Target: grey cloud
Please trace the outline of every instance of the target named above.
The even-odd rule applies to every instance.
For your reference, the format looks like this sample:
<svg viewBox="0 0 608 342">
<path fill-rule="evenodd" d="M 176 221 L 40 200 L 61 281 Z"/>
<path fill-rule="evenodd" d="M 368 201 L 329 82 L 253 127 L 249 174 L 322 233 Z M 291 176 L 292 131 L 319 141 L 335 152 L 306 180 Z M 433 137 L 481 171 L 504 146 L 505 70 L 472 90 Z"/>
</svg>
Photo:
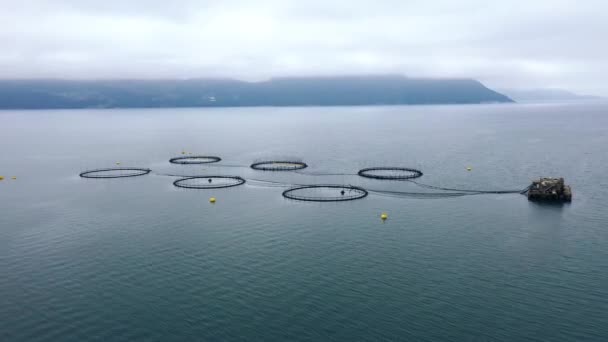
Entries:
<svg viewBox="0 0 608 342">
<path fill-rule="evenodd" d="M 458 1 L 371 1 L 367 0 L 251 1 L 240 0 L 171 2 L 156 0 L 115 1 L 71 0 L 14 2 L 0 0 L 0 78 L 164 78 L 231 77 L 252 80 L 284 75 L 379 73 L 398 73 L 412 76 L 477 78 L 492 87 L 560 87 L 584 93 L 608 95 L 608 50 L 603 41 L 608 31 L 605 15 L 608 5 L 601 1 L 582 1 L 552 0 L 495 2 L 478 0 Z"/>
</svg>

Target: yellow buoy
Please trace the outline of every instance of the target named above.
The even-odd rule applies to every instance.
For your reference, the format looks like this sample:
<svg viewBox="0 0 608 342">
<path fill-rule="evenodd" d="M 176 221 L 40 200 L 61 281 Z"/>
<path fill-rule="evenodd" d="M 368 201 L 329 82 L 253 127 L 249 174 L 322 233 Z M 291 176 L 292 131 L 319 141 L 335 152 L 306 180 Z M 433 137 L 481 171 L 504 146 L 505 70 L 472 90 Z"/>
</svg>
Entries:
<svg viewBox="0 0 608 342">
<path fill-rule="evenodd" d="M 4 179 L 4 177 L 2 176 L 0 176 L 0 181 Z"/>
<path fill-rule="evenodd" d="M 12 178 L 12 180 L 16 180 L 17 178 L 18 177 L 14 176 L 10 178 Z"/>
<path fill-rule="evenodd" d="M 211 197 L 209 200 L 210 203 L 215 203 L 216 202 L 216 198 L 215 197 Z"/>
<path fill-rule="evenodd" d="M 380 217 L 383 221 L 387 219 L 388 218 L 388 214 L 386 213 L 382 213 L 380 216 Z"/>
<path fill-rule="evenodd" d="M 187 153 L 184 151 L 182 151 L 181 154 L 184 155 Z"/>
<path fill-rule="evenodd" d="M 472 167 L 467 167 L 467 169 L 466 167 L 467 171 L 471 171 L 472 169 Z"/>
</svg>

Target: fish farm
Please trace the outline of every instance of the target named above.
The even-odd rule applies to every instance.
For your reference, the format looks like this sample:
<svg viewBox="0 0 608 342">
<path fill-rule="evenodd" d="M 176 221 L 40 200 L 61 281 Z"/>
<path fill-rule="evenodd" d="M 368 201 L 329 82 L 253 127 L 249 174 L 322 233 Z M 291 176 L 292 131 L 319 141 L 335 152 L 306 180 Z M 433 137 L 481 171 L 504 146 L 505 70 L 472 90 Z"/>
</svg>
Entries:
<svg viewBox="0 0 608 342">
<path fill-rule="evenodd" d="M 422 171 L 416 169 L 399 167 L 372 167 L 359 170 L 358 175 L 363 177 L 376 179 L 395 180 L 404 180 L 418 178 L 423 175 Z"/>
<path fill-rule="evenodd" d="M 507 190 L 497 190 L 463 189 L 437 186 L 418 182 L 417 179 L 423 176 L 423 171 L 414 168 L 387 166 L 372 167 L 361 169 L 356 173 L 302 173 L 298 171 L 309 166 L 301 160 L 265 160 L 256 162 L 248 166 L 244 165 L 216 165 L 232 167 L 245 167 L 261 171 L 294 171 L 294 173 L 312 176 L 359 176 L 380 181 L 402 181 L 410 183 L 428 191 L 412 192 L 365 188 L 348 184 L 294 184 L 268 180 L 248 179 L 234 175 L 184 175 L 155 173 L 156 175 L 173 177 L 177 178 L 173 183 L 174 187 L 189 189 L 214 189 L 235 187 L 250 182 L 254 185 L 288 188 L 281 193 L 284 198 L 297 201 L 320 202 L 329 202 L 350 201 L 365 198 L 370 194 L 393 197 L 431 199 L 490 194 L 525 194 L 530 201 L 565 202 L 570 202 L 572 198 L 572 192 L 570 186 L 564 184 L 564 178 L 542 178 L 523 189 Z M 130 167 L 114 167 L 88 170 L 80 173 L 79 177 L 103 179 L 133 177 L 150 174 L 152 170 L 148 168 Z M 209 164 L 221 161 L 221 157 L 211 156 L 182 156 L 169 159 L 171 164 Z"/>
<path fill-rule="evenodd" d="M 208 176 L 199 176 L 182 178 L 177 180 L 173 182 L 173 185 L 180 188 L 197 189 L 212 189 L 225 188 L 237 186 L 241 185 L 245 183 L 245 179 L 237 176 L 223 176 L 212 175 Z"/>
<path fill-rule="evenodd" d="M 268 171 L 290 171 L 303 169 L 309 166 L 305 163 L 300 161 L 260 161 L 262 162 L 257 162 L 250 165 L 251 168 L 255 170 Z"/>
<path fill-rule="evenodd" d="M 181 156 L 183 157 L 178 157 L 172 158 L 168 161 L 171 163 L 176 164 L 204 164 L 215 163 L 221 161 L 221 158 L 216 156 Z"/>
<path fill-rule="evenodd" d="M 79 174 L 80 177 L 85 178 L 114 178 L 133 177 L 146 175 L 150 173 L 151 169 L 144 168 L 128 167 L 119 167 L 115 168 L 109 168 L 95 169 L 86 171 Z"/>
<path fill-rule="evenodd" d="M 365 189 L 355 186 L 331 185 L 307 185 L 294 187 L 283 191 L 282 196 L 288 199 L 303 201 L 326 202 L 346 201 L 360 199 L 365 197 L 369 194 Z"/>
</svg>

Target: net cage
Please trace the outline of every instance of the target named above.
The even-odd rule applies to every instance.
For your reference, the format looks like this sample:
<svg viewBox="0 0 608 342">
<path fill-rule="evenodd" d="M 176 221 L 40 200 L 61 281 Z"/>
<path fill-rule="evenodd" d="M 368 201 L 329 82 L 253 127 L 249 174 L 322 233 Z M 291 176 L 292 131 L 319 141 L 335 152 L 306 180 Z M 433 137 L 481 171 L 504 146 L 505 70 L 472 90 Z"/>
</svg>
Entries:
<svg viewBox="0 0 608 342">
<path fill-rule="evenodd" d="M 369 168 L 365 168 L 358 171 L 358 175 L 363 177 L 375 179 L 390 180 L 405 180 L 418 178 L 423 175 L 422 171 L 417 169 L 401 167 L 371 167 Z"/>
<path fill-rule="evenodd" d="M 283 197 L 294 200 L 316 202 L 332 202 L 347 201 L 361 199 L 367 196 L 368 192 L 364 189 L 356 186 L 346 185 L 335 185 L 332 184 L 328 185 L 306 185 L 293 187 L 282 192 Z"/>
<path fill-rule="evenodd" d="M 151 170 L 147 168 L 125 167 L 119 167 L 115 168 L 104 168 L 89 170 L 83 172 L 79 174 L 80 177 L 85 178 L 97 178 L 101 179 L 116 178 L 132 177 L 141 176 L 149 174 Z"/>
<path fill-rule="evenodd" d="M 238 176 L 229 176 L 211 175 L 206 176 L 197 176 L 181 178 L 173 182 L 173 185 L 180 188 L 195 189 L 210 189 L 227 188 L 241 185 L 245 183 L 245 179 Z"/>
<path fill-rule="evenodd" d="M 221 161 L 221 158 L 216 156 L 207 156 L 198 155 L 194 156 L 185 156 L 175 157 L 170 159 L 169 162 L 175 164 L 204 164 L 215 163 Z"/>
<path fill-rule="evenodd" d="M 267 161 L 262 161 L 253 163 L 250 167 L 255 170 L 270 171 L 286 171 L 299 170 L 308 167 L 308 165 L 302 161 L 288 160 L 271 160 Z"/>
</svg>

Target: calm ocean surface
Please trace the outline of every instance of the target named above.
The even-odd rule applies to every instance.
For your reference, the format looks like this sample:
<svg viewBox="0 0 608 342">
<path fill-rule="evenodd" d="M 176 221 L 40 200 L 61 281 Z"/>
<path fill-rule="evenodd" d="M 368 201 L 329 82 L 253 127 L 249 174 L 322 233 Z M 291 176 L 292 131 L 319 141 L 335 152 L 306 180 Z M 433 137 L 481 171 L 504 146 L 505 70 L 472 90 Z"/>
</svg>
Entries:
<svg viewBox="0 0 608 342">
<path fill-rule="evenodd" d="M 578 104 L 373 107 L 19 111 L 0 111 L 0 208 L 0 341 L 542 341 L 608 341 L 608 104 Z M 523 189 L 538 176 L 563 176 L 573 189 L 573 203 L 564 206 L 533 204 L 520 194 L 470 196 L 438 199 L 398 198 L 372 194 L 362 200 L 340 203 L 306 203 L 283 199 L 282 188 L 255 181 L 231 189 L 189 190 L 175 188 L 166 173 L 232 175 L 294 184 L 332 183 L 357 185 L 366 188 L 405 191 L 425 191 L 411 183 L 361 179 L 356 176 L 315 176 L 292 173 L 268 173 L 241 167 L 261 158 L 297 157 L 309 163 L 308 173 L 355 173 L 359 168 L 390 165 L 420 168 L 425 173 L 420 182 L 447 187 L 485 189 Z M 116 165 L 150 167 L 150 175 L 126 179 L 82 179 L 77 175 L 86 169 Z M 167 161 L 183 151 L 222 156 L 222 166 L 172 165 Z M 384 224 L 378 217 L 383 211 L 390 216 Z M 212 195 L 218 199 L 214 206 L 207 201 Z"/>
</svg>

